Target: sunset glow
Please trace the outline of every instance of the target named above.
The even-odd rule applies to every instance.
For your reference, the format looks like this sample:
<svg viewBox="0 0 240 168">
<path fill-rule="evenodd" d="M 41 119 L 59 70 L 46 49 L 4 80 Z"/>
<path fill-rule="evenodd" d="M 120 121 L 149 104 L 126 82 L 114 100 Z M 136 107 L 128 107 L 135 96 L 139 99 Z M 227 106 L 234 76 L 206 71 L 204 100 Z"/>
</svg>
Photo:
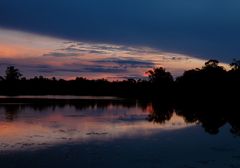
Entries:
<svg viewBox="0 0 240 168">
<path fill-rule="evenodd" d="M 64 108 L 51 109 L 50 107 L 44 110 L 44 115 L 32 109 L 32 111 L 26 111 L 30 109 L 18 108 L 16 109 L 21 110 L 21 114 L 18 118 L 13 118 L 14 122 L 9 122 L 6 117 L 16 112 L 9 110 L 7 108 L 0 108 L 0 134 L 1 138 L 0 149 L 2 151 L 17 150 L 25 150 L 29 148 L 33 149 L 40 148 L 44 148 L 68 142 L 75 142 L 82 143 L 98 139 L 99 140 L 106 141 L 116 139 L 127 136 L 128 137 L 143 136 L 149 136 L 166 131 L 172 131 L 189 127 L 194 126 L 194 124 L 186 124 L 183 118 L 174 114 L 171 119 L 162 125 L 157 125 L 146 121 L 146 118 L 152 108 L 151 104 L 149 104 L 146 111 L 144 111 L 138 107 L 136 108 L 126 108 L 119 106 L 110 105 L 102 110 L 96 109 L 90 107 L 84 110 L 79 111 L 72 107 L 65 106 Z M 93 136 L 95 132 L 105 134 Z M 34 119 L 30 116 L 35 115 Z M 127 115 L 123 114 L 128 111 Z M 131 122 L 127 122 L 128 120 L 132 120 Z M 90 115 L 84 115 L 86 114 L 92 114 Z"/>
<path fill-rule="evenodd" d="M 239 101 L 236 95 L 240 95 L 240 0 L 209 0 L 0 0 L 0 168 L 136 168 L 160 167 L 165 168 L 195 168 L 199 167 L 212 168 L 240 167 L 240 124 Z"/>
<path fill-rule="evenodd" d="M 146 71 L 155 67 L 163 67 L 172 72 L 174 76 L 179 76 L 186 70 L 203 66 L 206 60 L 199 59 L 189 56 L 181 54 L 166 52 L 151 48 L 142 46 L 131 47 L 127 46 L 110 44 L 104 44 L 84 42 L 72 41 L 33 34 L 10 30 L 0 29 L 0 68 L 2 76 L 6 67 L 6 66 L 13 65 L 17 67 L 27 77 L 32 77 L 40 75 L 43 75 L 47 77 L 54 77 L 68 79 L 73 79 L 77 76 L 86 77 L 92 79 L 96 79 L 103 78 L 111 80 L 120 80 L 128 78 L 143 78 Z"/>
</svg>

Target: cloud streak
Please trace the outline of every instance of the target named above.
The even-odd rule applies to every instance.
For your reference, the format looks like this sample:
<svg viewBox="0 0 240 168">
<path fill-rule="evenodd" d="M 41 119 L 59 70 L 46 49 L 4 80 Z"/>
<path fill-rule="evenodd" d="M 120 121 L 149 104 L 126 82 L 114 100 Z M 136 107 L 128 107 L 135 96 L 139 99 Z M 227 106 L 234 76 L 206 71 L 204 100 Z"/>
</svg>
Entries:
<svg viewBox="0 0 240 168">
<path fill-rule="evenodd" d="M 239 58 L 240 48 L 239 50 L 240 36 L 240 2 L 236 0 L 232 1 L 220 0 L 180 0 L 153 0 L 149 1 L 145 0 L 114 0 L 104 0 L 100 2 L 99 0 L 60 0 L 43 0 L 39 1 L 31 0 L 25 0 L 20 2 L 19 0 L 4 0 L 0 2 L 0 26 L 2 27 L 31 32 L 77 41 L 115 44 L 127 46 L 131 45 L 136 46 L 146 46 L 168 52 L 185 54 L 205 59 L 214 58 L 229 62 L 234 58 Z"/>
<path fill-rule="evenodd" d="M 49 52 L 51 53 L 43 54 L 43 56 L 52 57 L 75 57 L 80 55 L 76 53 L 67 52 L 69 53 L 59 52 Z"/>
<path fill-rule="evenodd" d="M 34 34 L 25 33 L 0 29 L 0 34 L 4 34 L 3 38 L 0 38 L 0 47 L 5 45 L 7 49 L 4 56 L 0 56 L 0 75 L 3 75 L 6 67 L 10 65 L 13 65 L 20 69 L 23 74 L 27 77 L 30 77 L 42 75 L 48 77 L 54 77 L 69 79 L 78 76 L 86 77 L 91 79 L 102 78 L 114 79 L 134 77 L 143 78 L 145 74 L 143 73 L 154 67 L 162 66 L 171 71 L 174 76 L 180 75 L 184 70 L 203 66 L 205 60 L 193 58 L 189 56 L 176 53 L 165 52 L 147 47 L 129 46 L 108 44 L 100 43 L 80 42 L 44 37 Z M 34 50 L 34 52 L 29 52 L 29 54 L 25 55 L 25 51 L 31 51 Z"/>
<path fill-rule="evenodd" d="M 95 61 L 97 63 L 110 63 L 117 64 L 117 65 L 122 67 L 123 66 L 128 67 L 126 66 L 133 68 L 151 68 L 155 66 L 156 65 L 152 62 L 150 61 L 143 61 L 131 58 L 123 58 L 125 59 L 121 58 L 106 58 L 108 59 L 103 59 Z"/>
</svg>

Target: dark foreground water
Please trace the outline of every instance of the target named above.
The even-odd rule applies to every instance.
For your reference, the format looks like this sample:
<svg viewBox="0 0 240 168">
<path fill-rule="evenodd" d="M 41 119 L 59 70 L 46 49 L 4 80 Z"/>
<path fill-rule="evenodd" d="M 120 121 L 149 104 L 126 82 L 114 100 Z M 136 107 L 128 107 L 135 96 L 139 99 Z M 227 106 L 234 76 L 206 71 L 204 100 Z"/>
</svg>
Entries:
<svg viewBox="0 0 240 168">
<path fill-rule="evenodd" d="M 192 168 L 209 167 L 214 168 L 219 167 L 234 168 L 240 167 L 240 138 L 230 132 L 230 125 L 226 124 L 221 127 L 218 133 L 213 135 L 206 132 L 198 121 L 186 123 L 184 116 L 178 116 L 175 112 L 164 114 L 154 114 L 155 110 L 151 102 L 142 104 L 137 101 L 132 101 L 110 98 L 97 99 L 91 97 L 87 97 L 76 100 L 76 97 L 72 100 L 65 99 L 60 101 L 53 101 L 44 96 L 42 100 L 31 101 L 32 97 L 28 97 L 26 101 L 21 98 L 21 101 L 2 101 L 0 108 L 0 168 L 63 168 L 108 167 L 141 167 L 145 168 L 149 167 Z"/>
</svg>

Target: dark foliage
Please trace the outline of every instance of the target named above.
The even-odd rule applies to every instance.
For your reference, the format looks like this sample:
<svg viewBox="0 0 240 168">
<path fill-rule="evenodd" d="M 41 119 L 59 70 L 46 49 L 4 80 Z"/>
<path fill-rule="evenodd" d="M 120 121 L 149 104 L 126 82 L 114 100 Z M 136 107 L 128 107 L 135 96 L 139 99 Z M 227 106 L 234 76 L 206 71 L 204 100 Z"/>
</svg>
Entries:
<svg viewBox="0 0 240 168">
<path fill-rule="evenodd" d="M 162 68 L 156 68 L 147 72 L 149 76 L 148 80 L 140 80 L 130 79 L 122 81 L 115 81 L 111 82 L 103 79 L 97 80 L 89 80 L 78 76 L 75 80 L 68 81 L 61 79 L 48 79 L 41 76 L 30 79 L 22 78 L 19 70 L 12 67 L 7 68 L 5 77 L 0 77 L 0 95 L 84 95 L 107 96 L 115 96 L 129 98 L 137 98 L 141 107 L 145 108 L 151 101 L 153 110 L 147 120 L 157 123 L 163 123 L 171 118 L 174 112 L 184 117 L 186 121 L 190 123 L 195 122 L 199 122 L 207 132 L 214 134 L 218 133 L 220 127 L 228 123 L 231 125 L 231 132 L 238 135 L 240 134 L 240 110 L 239 106 L 240 102 L 240 64 L 238 60 L 234 60 L 230 66 L 233 67 L 229 70 L 224 69 L 217 60 L 208 60 L 202 68 L 185 71 L 183 75 L 174 80 L 171 74 Z M 78 102 L 74 104 L 77 108 L 83 108 L 85 105 Z M 15 112 L 7 117 L 12 120 L 15 116 Z M 101 106 L 105 107 L 106 104 L 102 103 Z M 15 111 L 11 109 L 6 111 Z M 130 106 L 133 104 L 126 104 Z"/>
<path fill-rule="evenodd" d="M 151 122 L 162 124 L 170 120 L 175 112 L 178 115 L 183 117 L 187 123 L 199 123 L 203 127 L 205 131 L 213 135 L 219 132 L 221 127 L 227 124 L 231 125 L 230 132 L 238 137 L 240 134 L 240 118 L 239 105 L 227 103 L 223 104 L 217 104 L 203 101 L 201 102 L 196 102 L 196 101 L 174 104 L 170 101 L 164 100 L 146 100 L 140 99 L 136 101 L 135 99 L 69 99 L 60 99 L 62 98 L 54 99 L 46 99 L 18 98 L 6 98 L 4 99 L 0 99 L 0 109 L 4 109 L 5 113 L 5 117 L 8 122 L 12 122 L 21 115 L 21 111 L 26 108 L 30 108 L 36 111 L 44 113 L 46 110 L 47 112 L 49 108 L 54 109 L 57 107 L 62 108 L 65 106 L 69 106 L 74 107 L 78 110 L 84 110 L 94 108 L 98 108 L 103 109 L 114 106 L 119 106 L 127 108 L 140 107 L 144 110 L 148 110 L 149 114 L 147 118 L 148 121 Z"/>
<path fill-rule="evenodd" d="M 14 66 L 11 66 L 7 67 L 7 68 L 5 72 L 6 75 L 5 78 L 7 81 L 14 81 L 19 80 L 19 78 L 23 75 L 19 72 L 18 68 L 17 70 Z"/>
<path fill-rule="evenodd" d="M 104 79 L 93 80 L 89 80 L 85 78 L 78 77 L 74 80 L 66 80 L 53 78 L 49 79 L 42 76 L 36 77 L 30 79 L 22 78 L 20 80 L 21 74 L 18 69 L 16 69 L 12 66 L 7 68 L 5 78 L 1 77 L 0 84 L 0 95 L 85 95 L 108 96 L 133 97 L 144 97 L 148 98 L 151 97 L 156 96 L 156 91 L 164 97 L 168 97 L 172 94 L 173 78 L 171 74 L 167 72 L 162 68 L 157 68 L 152 71 L 149 71 L 149 80 L 141 80 L 129 79 L 122 81 L 115 81 L 111 82 Z"/>
<path fill-rule="evenodd" d="M 12 66 L 11 66 L 6 69 L 5 76 L 0 78 L 0 95 L 85 95 L 108 96 L 130 97 L 150 99 L 154 98 L 169 99 L 174 99 L 184 101 L 202 99 L 209 99 L 209 101 L 222 101 L 221 99 L 231 98 L 234 96 L 239 96 L 240 92 L 238 88 L 240 85 L 240 61 L 235 60 L 229 65 L 233 68 L 228 71 L 221 66 L 217 60 L 208 60 L 200 70 L 199 68 L 185 71 L 183 75 L 174 80 L 170 72 L 167 72 L 163 67 L 155 68 L 145 73 L 149 75 L 147 80 L 140 80 L 130 79 L 122 81 L 115 81 L 111 82 L 104 79 L 94 80 L 89 80 L 78 76 L 75 80 L 66 80 L 53 78 L 49 79 L 42 76 L 36 77 L 30 79 L 20 78 L 22 75 L 19 70 Z"/>
<path fill-rule="evenodd" d="M 150 99 L 154 98 L 171 99 L 181 100 L 184 101 L 202 99 L 209 99 L 209 101 L 222 101 L 221 99 L 231 98 L 239 95 L 240 91 L 238 88 L 240 85 L 240 61 L 235 60 L 229 65 L 233 68 L 228 71 L 221 66 L 217 60 L 208 60 L 200 70 L 199 68 L 185 71 L 183 75 L 174 80 L 170 72 L 168 72 L 162 67 L 147 71 L 148 76 L 148 80 L 140 80 L 130 79 L 122 81 L 115 81 L 111 82 L 104 79 L 94 80 L 89 80 L 78 76 L 75 80 L 66 80 L 53 78 L 49 79 L 42 76 L 36 77 L 30 79 L 20 78 L 22 75 L 19 70 L 12 66 L 6 68 L 5 76 L 0 78 L 0 95 L 86 95 L 113 96 L 143 98 Z"/>
</svg>

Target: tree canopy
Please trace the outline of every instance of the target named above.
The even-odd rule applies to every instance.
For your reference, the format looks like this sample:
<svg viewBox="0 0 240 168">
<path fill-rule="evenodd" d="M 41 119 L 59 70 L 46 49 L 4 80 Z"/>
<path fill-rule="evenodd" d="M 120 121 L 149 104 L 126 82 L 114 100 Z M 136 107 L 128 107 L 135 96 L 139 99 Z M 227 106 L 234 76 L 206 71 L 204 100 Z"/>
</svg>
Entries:
<svg viewBox="0 0 240 168">
<path fill-rule="evenodd" d="M 5 79 L 9 81 L 12 81 L 19 80 L 22 75 L 18 69 L 13 66 L 9 66 L 9 68 L 8 66 L 5 72 Z"/>
</svg>

